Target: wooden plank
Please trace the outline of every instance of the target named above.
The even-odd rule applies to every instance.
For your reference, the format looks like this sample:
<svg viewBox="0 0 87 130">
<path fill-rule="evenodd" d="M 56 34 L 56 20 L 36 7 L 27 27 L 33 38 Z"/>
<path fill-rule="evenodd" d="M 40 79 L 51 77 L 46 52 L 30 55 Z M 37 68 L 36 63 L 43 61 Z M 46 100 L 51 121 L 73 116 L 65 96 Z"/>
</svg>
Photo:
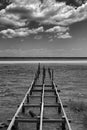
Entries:
<svg viewBox="0 0 87 130">
<path fill-rule="evenodd" d="M 40 104 L 24 104 L 24 107 L 40 107 Z M 60 105 L 58 104 L 44 104 L 44 107 L 58 107 Z"/>
<path fill-rule="evenodd" d="M 41 92 L 43 90 L 41 89 L 33 89 L 32 92 Z M 51 89 L 46 89 L 43 91 L 48 92 L 55 92 L 55 90 Z"/>
<path fill-rule="evenodd" d="M 50 96 L 52 95 L 44 95 L 45 98 L 55 98 L 57 96 L 54 95 Z M 36 95 L 31 95 L 28 97 L 35 98 L 40 98 L 42 96 Z"/>
<path fill-rule="evenodd" d="M 36 119 L 28 119 L 24 118 L 26 119 L 18 118 L 17 121 L 23 123 L 21 122 L 26 123 L 37 123 L 39 121 Z M 43 119 L 43 123 L 62 123 L 62 119 Z M 41 128 L 42 130 L 42 127 Z"/>
<path fill-rule="evenodd" d="M 20 117 L 19 116 L 16 120 L 19 122 L 30 123 L 37 123 L 38 120 L 36 119 L 31 119 Z M 61 123 L 62 121 L 62 119 L 44 119 L 43 117 L 43 123 Z M 10 119 L 7 121 L 12 121 Z M 71 122 L 70 118 L 69 121 L 70 122 Z"/>
<path fill-rule="evenodd" d="M 44 85 L 36 84 L 35 87 L 42 87 Z M 45 85 L 45 87 L 50 87 L 51 89 L 52 85 Z"/>
</svg>

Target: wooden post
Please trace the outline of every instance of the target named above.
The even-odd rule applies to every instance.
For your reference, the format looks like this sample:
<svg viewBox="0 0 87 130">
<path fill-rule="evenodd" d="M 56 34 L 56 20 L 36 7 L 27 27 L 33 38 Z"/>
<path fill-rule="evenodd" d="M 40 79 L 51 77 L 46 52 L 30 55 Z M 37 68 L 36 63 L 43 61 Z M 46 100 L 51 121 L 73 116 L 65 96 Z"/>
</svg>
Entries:
<svg viewBox="0 0 87 130">
<path fill-rule="evenodd" d="M 40 126 L 40 119 L 38 117 L 36 125 L 36 130 L 39 130 Z"/>
<path fill-rule="evenodd" d="M 58 102 L 58 98 L 56 94 L 56 104 Z"/>
<path fill-rule="evenodd" d="M 32 95 L 32 88 L 30 91 L 30 95 Z"/>
<path fill-rule="evenodd" d="M 66 130 L 66 122 L 65 117 L 62 117 L 62 130 Z"/>
<path fill-rule="evenodd" d="M 41 107 L 42 103 L 40 103 L 40 113 L 41 111 Z"/>
<path fill-rule="evenodd" d="M 24 104 L 23 102 L 22 109 L 22 113 L 24 114 L 25 113 L 25 109 Z"/>
<path fill-rule="evenodd" d="M 19 117 L 15 117 L 15 120 L 13 125 L 11 129 L 12 130 L 18 130 L 18 121 L 16 119 Z"/>
<path fill-rule="evenodd" d="M 54 91 L 54 93 L 57 97 L 56 91 Z"/>
<path fill-rule="evenodd" d="M 41 104 L 42 102 L 42 98 L 43 88 L 41 91 Z"/>
<path fill-rule="evenodd" d="M 43 75 L 42 84 L 44 84 L 45 78 L 45 70 L 46 72 L 44 65 L 43 67 Z"/>
<path fill-rule="evenodd" d="M 61 104 L 59 102 L 58 109 L 58 113 L 61 114 Z"/>
<path fill-rule="evenodd" d="M 29 94 L 27 94 L 27 103 L 29 103 Z"/>
<path fill-rule="evenodd" d="M 51 71 L 49 67 L 48 70 L 48 71 L 50 79 L 51 79 Z"/>
<path fill-rule="evenodd" d="M 53 70 L 53 68 L 51 72 L 51 77 L 52 87 L 54 90 L 53 78 L 53 72 L 54 74 Z"/>
<path fill-rule="evenodd" d="M 38 77 L 39 79 L 40 69 L 40 62 L 38 65 Z"/>
<path fill-rule="evenodd" d="M 52 83 L 54 78 L 54 72 L 52 68 Z"/>
</svg>

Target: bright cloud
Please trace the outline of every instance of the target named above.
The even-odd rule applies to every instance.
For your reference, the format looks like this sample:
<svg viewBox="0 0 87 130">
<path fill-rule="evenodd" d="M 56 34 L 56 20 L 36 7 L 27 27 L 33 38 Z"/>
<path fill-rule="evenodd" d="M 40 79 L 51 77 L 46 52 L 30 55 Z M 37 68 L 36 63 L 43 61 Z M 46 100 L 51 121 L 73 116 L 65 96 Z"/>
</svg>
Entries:
<svg viewBox="0 0 87 130">
<path fill-rule="evenodd" d="M 6 8 L 1 10 L 0 13 L 0 26 L 4 26 L 2 30 L 0 28 L 0 34 L 4 35 L 4 36 L 9 38 L 16 37 L 23 37 L 27 36 L 31 34 L 37 34 L 42 32 L 47 33 L 55 33 L 53 34 L 57 36 L 57 38 L 71 38 L 70 34 L 69 33 L 69 25 L 87 19 L 87 3 L 84 4 L 80 6 L 76 9 L 75 7 L 67 5 L 63 2 L 55 2 L 55 0 L 44 0 L 43 4 L 42 2 L 41 4 L 40 0 L 15 0 L 15 2 L 14 2 L 6 7 Z M 32 21 L 34 21 L 38 23 L 38 25 L 33 25 L 31 29 L 31 25 Z M 47 26 L 50 28 L 45 28 L 43 27 Z M 49 27 L 49 25 L 52 25 L 52 27 Z"/>
<path fill-rule="evenodd" d="M 21 28 L 13 30 L 13 29 L 2 30 L 0 33 L 1 34 L 2 34 L 6 37 L 10 38 L 15 37 L 25 37 L 31 34 L 37 34 L 44 31 L 43 28 L 44 27 L 38 27 L 40 28 L 30 30 L 27 28 Z"/>
</svg>

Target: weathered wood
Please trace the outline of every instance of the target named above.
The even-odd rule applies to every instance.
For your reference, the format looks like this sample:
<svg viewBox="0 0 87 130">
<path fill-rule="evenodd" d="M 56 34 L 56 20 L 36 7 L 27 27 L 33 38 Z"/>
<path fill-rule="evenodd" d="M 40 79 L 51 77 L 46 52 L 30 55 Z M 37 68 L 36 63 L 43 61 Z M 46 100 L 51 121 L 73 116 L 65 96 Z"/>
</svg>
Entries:
<svg viewBox="0 0 87 130">
<path fill-rule="evenodd" d="M 20 122 L 23 123 L 37 123 L 37 119 L 39 118 L 27 119 L 29 118 L 25 118 L 21 117 L 23 118 L 20 117 L 16 119 L 20 124 Z M 63 119 L 47 119 L 43 117 L 43 123 L 62 123 L 63 121 Z M 68 119 L 69 122 L 72 122 L 70 121 L 72 120 Z M 11 119 L 7 120 L 10 121 L 11 121 Z"/>
<path fill-rule="evenodd" d="M 40 121 L 40 130 L 42 130 L 43 121 L 43 117 L 44 105 L 44 89 L 45 85 L 43 83 L 43 87 L 42 96 L 42 101 L 41 108 Z"/>
<path fill-rule="evenodd" d="M 40 104 L 24 104 L 25 109 L 26 108 L 29 107 L 40 107 L 41 106 L 41 102 Z M 60 104 L 58 103 L 56 104 L 44 104 L 44 107 L 59 107 Z M 63 107 L 67 107 L 67 105 L 63 105 Z"/>
<path fill-rule="evenodd" d="M 27 103 L 29 103 L 29 94 L 27 94 Z"/>
<path fill-rule="evenodd" d="M 52 69 L 48 68 L 48 71 L 50 79 L 51 79 L 51 70 Z"/>
<path fill-rule="evenodd" d="M 58 106 L 59 104 L 58 109 L 58 113 L 61 114 L 61 104 L 59 102 Z"/>
<path fill-rule="evenodd" d="M 71 130 L 71 127 L 69 122 L 71 121 L 67 118 L 66 113 L 64 109 L 65 106 L 66 108 L 66 105 L 63 105 L 59 95 L 60 90 L 58 90 L 56 85 L 55 84 L 53 80 L 54 80 L 54 71 L 49 68 L 48 72 L 50 76 L 49 75 L 52 84 L 50 85 L 45 85 L 44 82 L 45 84 L 46 70 L 44 66 L 42 70 L 43 71 L 42 74 L 43 72 L 42 81 L 43 85 L 36 85 L 37 81 L 37 80 L 39 77 L 41 71 L 40 70 L 40 65 L 39 63 L 38 68 L 33 81 L 30 87 L 23 100 L 18 108 L 18 109 L 11 121 L 9 126 L 7 130 L 17 130 L 18 128 L 18 123 L 22 122 L 25 123 L 36 123 L 36 130 L 42 130 L 43 128 L 43 123 L 61 123 L 62 129 L 62 130 L 66 130 L 66 126 L 66 124 L 68 129 L 67 130 Z M 44 117 L 44 108 L 46 107 L 53 107 L 58 108 L 58 114 L 61 114 L 58 116 L 61 116 L 61 119 L 49 119 L 46 117 Z M 22 111 L 23 114 L 25 114 L 26 108 L 32 108 L 30 107 L 40 108 L 40 113 L 41 114 L 37 115 L 31 110 L 29 110 L 29 113 L 32 118 L 31 119 L 18 117 L 18 114 Z M 31 98 L 40 98 L 40 103 L 38 104 L 29 104 L 29 99 Z M 45 98 L 55 98 L 56 102 L 55 104 L 47 104 L 44 102 Z M 45 95 L 45 92 L 54 92 L 53 96 Z M 34 96 L 33 93 L 35 92 L 39 92 L 42 93 L 38 96 Z M 47 89 L 48 86 L 51 89 Z M 38 88 L 40 89 L 36 89 L 36 87 Z M 63 118 L 62 116 L 63 114 Z"/>
<path fill-rule="evenodd" d="M 32 96 L 29 95 L 30 98 L 40 98 L 42 96 L 38 95 L 30 95 Z M 52 95 L 44 95 L 45 98 L 55 98 L 57 96 L 54 95 L 50 96 Z"/>
<path fill-rule="evenodd" d="M 32 92 L 41 92 L 43 90 L 41 89 L 33 89 Z M 55 92 L 55 90 L 51 89 L 46 89 L 43 91 L 48 92 Z"/>
<path fill-rule="evenodd" d="M 26 113 L 25 112 L 25 109 L 24 104 L 23 102 L 22 109 L 22 114 Z"/>
<path fill-rule="evenodd" d="M 34 88 L 36 87 L 40 87 L 40 88 L 44 85 L 42 84 L 36 84 L 35 83 Z M 48 85 L 44 86 L 47 87 L 52 88 L 52 85 Z"/>
<path fill-rule="evenodd" d="M 34 112 L 30 110 L 29 113 L 32 118 L 38 117 L 37 116 Z"/>
<path fill-rule="evenodd" d="M 62 130 L 66 130 L 66 121 L 65 117 L 62 117 Z"/>
<path fill-rule="evenodd" d="M 52 83 L 54 79 L 54 72 L 52 68 Z"/>
<path fill-rule="evenodd" d="M 37 119 L 36 130 L 38 130 L 40 129 L 40 119 L 39 118 Z"/>
</svg>

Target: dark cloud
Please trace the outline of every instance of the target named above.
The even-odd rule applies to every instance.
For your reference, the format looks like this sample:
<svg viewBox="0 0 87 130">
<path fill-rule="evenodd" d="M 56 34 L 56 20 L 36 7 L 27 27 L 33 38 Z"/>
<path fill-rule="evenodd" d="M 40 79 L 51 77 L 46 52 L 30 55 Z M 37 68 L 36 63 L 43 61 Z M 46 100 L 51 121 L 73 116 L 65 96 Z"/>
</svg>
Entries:
<svg viewBox="0 0 87 130">
<path fill-rule="evenodd" d="M 69 0 L 70 3 L 68 5 L 68 0 L 64 0 L 60 2 L 59 0 L 57 2 L 54 0 L 43 0 L 42 5 L 40 1 L 40 0 L 19 0 L 15 0 L 15 2 L 7 6 L 6 9 L 1 10 L 0 13 L 0 27 L 1 25 L 0 31 L 1 29 L 0 34 L 2 34 L 6 37 L 10 38 L 15 37 L 23 37 L 27 36 L 31 34 L 46 33 L 46 34 L 49 33 L 49 34 L 53 33 L 56 38 L 71 38 L 70 34 L 69 33 L 69 26 L 73 24 L 74 23 L 80 22 L 86 19 L 87 19 L 87 3 L 84 1 L 81 2 L 86 4 L 82 4 L 77 8 L 73 7 L 76 5 L 73 3 L 81 3 L 80 1 L 76 0 L 72 1 Z M 74 6 L 70 6 L 72 5 L 72 2 Z"/>
<path fill-rule="evenodd" d="M 30 29 L 35 28 L 41 27 L 40 26 L 39 22 L 35 21 L 30 21 L 27 25 Z"/>
<path fill-rule="evenodd" d="M 6 1 L 8 0 L 0 0 L 0 10 L 5 9 L 8 5 L 12 3 L 10 0 Z"/>
<path fill-rule="evenodd" d="M 56 0 L 56 2 L 64 2 L 68 5 L 79 7 L 80 6 L 86 2 L 86 0 Z"/>
</svg>

